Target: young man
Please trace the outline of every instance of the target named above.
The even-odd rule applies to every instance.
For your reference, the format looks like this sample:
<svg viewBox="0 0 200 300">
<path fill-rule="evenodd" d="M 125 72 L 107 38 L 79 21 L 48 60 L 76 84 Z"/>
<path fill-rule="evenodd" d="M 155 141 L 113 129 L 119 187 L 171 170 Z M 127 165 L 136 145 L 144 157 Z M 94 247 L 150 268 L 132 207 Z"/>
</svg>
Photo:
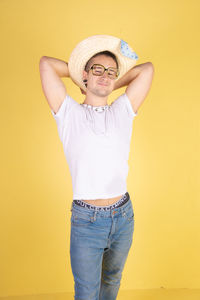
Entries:
<svg viewBox="0 0 200 300">
<path fill-rule="evenodd" d="M 132 242 L 134 227 L 134 215 L 132 203 L 126 185 L 126 180 L 128 173 L 128 161 L 133 120 L 136 115 L 150 88 L 154 72 L 153 64 L 149 62 L 135 66 L 138 57 L 131 49 L 126 42 L 115 37 L 104 35 L 98 35 L 87 38 L 77 45 L 71 55 L 68 63 L 55 58 L 43 56 L 40 60 L 40 72 L 43 91 L 56 121 L 59 135 L 62 142 L 72 178 L 73 192 L 71 223 L 70 258 L 75 284 L 75 300 L 116 300 L 120 284 L 122 273 Z M 60 77 L 70 77 L 80 88 L 85 97 L 84 103 L 79 104 L 69 96 Z M 112 91 L 127 85 L 126 91 L 110 105 L 106 104 L 108 97 Z"/>
</svg>

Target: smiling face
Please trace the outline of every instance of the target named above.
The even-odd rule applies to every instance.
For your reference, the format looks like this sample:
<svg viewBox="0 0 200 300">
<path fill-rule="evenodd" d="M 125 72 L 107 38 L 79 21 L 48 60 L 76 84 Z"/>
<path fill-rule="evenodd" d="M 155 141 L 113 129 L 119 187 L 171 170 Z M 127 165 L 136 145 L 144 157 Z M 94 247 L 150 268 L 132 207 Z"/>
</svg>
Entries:
<svg viewBox="0 0 200 300">
<path fill-rule="evenodd" d="M 88 80 L 87 81 L 87 92 L 94 94 L 95 96 L 102 97 L 106 97 L 113 91 L 115 82 L 115 79 L 113 79 L 109 78 L 107 72 L 105 71 L 103 75 L 99 76 L 97 76 L 93 75 L 92 70 L 87 71 L 89 72 L 84 71 L 83 74 L 83 78 Z M 115 60 L 111 57 L 104 55 L 98 55 L 91 60 L 88 69 L 93 65 L 98 64 L 102 65 L 106 68 L 110 67 L 117 68 L 117 66 Z"/>
</svg>

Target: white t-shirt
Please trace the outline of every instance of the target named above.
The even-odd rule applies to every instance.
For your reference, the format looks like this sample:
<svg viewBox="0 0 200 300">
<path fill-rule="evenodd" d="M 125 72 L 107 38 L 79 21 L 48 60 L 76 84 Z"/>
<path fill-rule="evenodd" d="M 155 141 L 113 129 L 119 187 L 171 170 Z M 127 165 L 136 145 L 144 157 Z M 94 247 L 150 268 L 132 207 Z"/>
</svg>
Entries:
<svg viewBox="0 0 200 300">
<path fill-rule="evenodd" d="M 132 132 L 132 121 L 137 114 L 133 110 L 129 99 L 124 93 L 109 105 L 101 106 L 102 111 L 95 111 L 97 107 L 86 104 L 79 104 L 67 94 L 56 115 L 51 109 L 51 112 L 56 121 L 59 136 L 63 145 L 64 151 L 71 175 L 72 179 L 73 193 L 73 200 L 78 199 L 90 200 L 112 198 L 123 194 L 127 192 L 128 163 L 130 148 L 130 144 Z"/>
</svg>

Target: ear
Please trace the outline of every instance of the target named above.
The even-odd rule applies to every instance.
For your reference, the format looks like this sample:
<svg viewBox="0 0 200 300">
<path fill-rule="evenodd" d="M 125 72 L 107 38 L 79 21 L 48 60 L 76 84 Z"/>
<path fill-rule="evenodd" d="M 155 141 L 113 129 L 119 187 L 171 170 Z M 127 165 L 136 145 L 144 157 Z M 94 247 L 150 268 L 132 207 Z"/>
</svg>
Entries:
<svg viewBox="0 0 200 300">
<path fill-rule="evenodd" d="M 84 69 L 83 74 L 83 80 L 86 79 L 88 79 L 88 74 Z"/>
<path fill-rule="evenodd" d="M 83 83 L 87 89 L 87 86 L 88 74 L 84 69 L 83 74 L 82 78 L 83 82 Z"/>
</svg>

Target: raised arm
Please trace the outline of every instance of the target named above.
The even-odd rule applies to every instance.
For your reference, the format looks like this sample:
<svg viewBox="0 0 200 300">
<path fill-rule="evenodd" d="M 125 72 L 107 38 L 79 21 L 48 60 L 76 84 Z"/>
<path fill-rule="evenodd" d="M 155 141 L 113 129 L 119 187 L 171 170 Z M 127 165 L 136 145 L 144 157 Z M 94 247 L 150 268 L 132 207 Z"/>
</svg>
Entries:
<svg viewBox="0 0 200 300">
<path fill-rule="evenodd" d="M 56 58 L 46 56 L 42 56 L 39 63 L 39 68 L 41 81 L 44 94 L 51 109 L 55 112 L 56 114 L 59 109 L 66 96 L 67 92 L 64 84 L 62 80 L 61 81 L 61 77 L 69 77 L 68 65 L 67 62 L 61 60 Z"/>
<path fill-rule="evenodd" d="M 134 112 L 137 113 L 137 111 L 140 106 L 143 102 L 147 95 L 150 89 L 154 73 L 154 68 L 152 63 L 150 62 L 146 62 L 148 63 L 141 64 L 136 66 L 131 69 L 122 77 L 115 83 L 115 90 L 122 87 L 127 86 L 127 87 L 125 92 L 129 99 L 131 103 Z"/>
</svg>

